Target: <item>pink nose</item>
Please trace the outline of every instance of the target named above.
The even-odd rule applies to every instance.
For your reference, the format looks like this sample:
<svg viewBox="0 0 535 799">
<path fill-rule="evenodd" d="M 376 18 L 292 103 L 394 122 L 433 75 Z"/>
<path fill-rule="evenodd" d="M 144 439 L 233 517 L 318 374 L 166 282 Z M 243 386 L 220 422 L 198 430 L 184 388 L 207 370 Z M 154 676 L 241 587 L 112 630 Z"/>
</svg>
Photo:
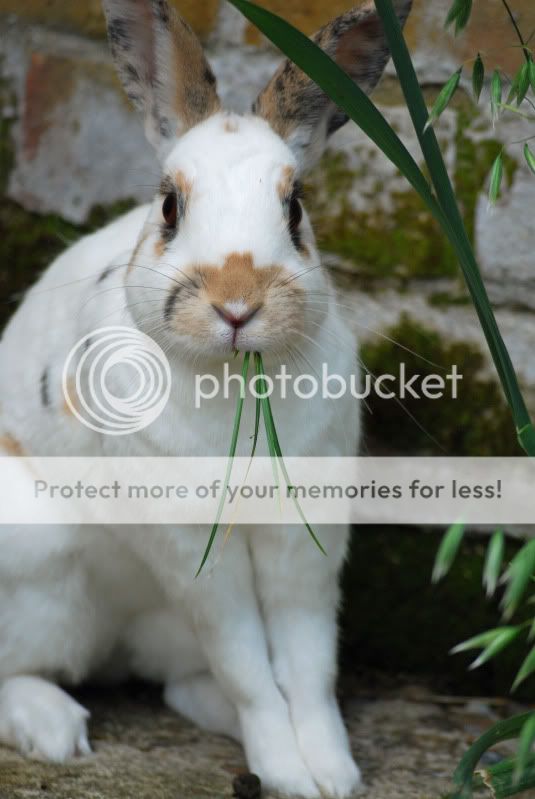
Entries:
<svg viewBox="0 0 535 799">
<path fill-rule="evenodd" d="M 243 327 L 257 314 L 261 307 L 260 305 L 251 310 L 247 309 L 242 312 L 244 313 L 235 314 L 213 303 L 212 306 L 218 315 L 232 327 L 236 330 Z"/>
</svg>

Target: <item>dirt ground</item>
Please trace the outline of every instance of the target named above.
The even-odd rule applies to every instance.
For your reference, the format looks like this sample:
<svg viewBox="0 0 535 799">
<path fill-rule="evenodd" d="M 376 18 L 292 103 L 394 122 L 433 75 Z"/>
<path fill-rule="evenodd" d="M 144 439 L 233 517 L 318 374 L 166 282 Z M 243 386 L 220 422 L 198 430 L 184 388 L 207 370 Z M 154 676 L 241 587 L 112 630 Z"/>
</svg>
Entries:
<svg viewBox="0 0 535 799">
<path fill-rule="evenodd" d="M 220 737 L 202 733 L 163 706 L 158 688 L 133 683 L 116 689 L 88 688 L 76 694 L 92 713 L 90 731 L 94 755 L 62 767 L 26 761 L 13 752 L 0 747 L 0 799 L 221 799 L 232 796 L 232 779 L 247 768 L 239 745 Z M 451 789 L 451 775 L 458 760 L 470 742 L 501 716 L 519 711 L 505 700 L 440 696 L 422 684 L 372 678 L 348 678 L 344 680 L 341 694 L 343 708 L 350 732 L 354 754 L 362 769 L 367 786 L 366 799 L 443 799 Z M 509 751 L 502 748 L 488 757 L 497 759 Z"/>
</svg>

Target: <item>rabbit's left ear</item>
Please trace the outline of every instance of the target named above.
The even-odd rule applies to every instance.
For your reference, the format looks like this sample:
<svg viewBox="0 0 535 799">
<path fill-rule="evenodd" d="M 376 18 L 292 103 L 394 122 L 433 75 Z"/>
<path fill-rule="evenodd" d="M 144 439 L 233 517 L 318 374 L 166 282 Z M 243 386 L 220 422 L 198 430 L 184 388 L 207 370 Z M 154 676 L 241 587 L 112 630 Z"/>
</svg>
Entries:
<svg viewBox="0 0 535 799">
<path fill-rule="evenodd" d="M 163 159 L 175 138 L 220 109 L 220 103 L 216 89 L 216 80 L 203 52 L 201 44 L 189 26 L 165 0 L 103 0 L 112 55 L 124 87 L 133 104 L 144 114 L 146 135 Z"/>
<path fill-rule="evenodd" d="M 290 61 L 285 61 L 281 66 L 271 81 L 259 96 L 254 106 L 254 112 L 267 120 L 275 131 L 286 141 L 295 153 L 301 171 L 312 166 L 324 150 L 328 137 L 347 122 L 348 118 L 309 77 Z M 354 8 L 330 22 L 313 37 L 313 41 L 344 69 L 366 94 L 371 92 L 382 75 L 390 54 L 382 23 L 377 13 L 374 0 L 365 0 L 361 6 Z M 412 0 L 394 0 L 394 6 L 402 26 L 410 11 Z"/>
</svg>

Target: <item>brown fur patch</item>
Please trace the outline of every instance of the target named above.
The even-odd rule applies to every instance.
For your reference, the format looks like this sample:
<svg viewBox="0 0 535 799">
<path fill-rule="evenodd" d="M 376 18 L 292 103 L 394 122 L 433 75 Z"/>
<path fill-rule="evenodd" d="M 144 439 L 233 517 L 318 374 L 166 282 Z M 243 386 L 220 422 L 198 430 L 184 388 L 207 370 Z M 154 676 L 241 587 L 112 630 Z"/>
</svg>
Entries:
<svg viewBox="0 0 535 799">
<path fill-rule="evenodd" d="M 172 52 L 172 64 L 168 65 L 169 73 L 176 81 L 174 101 L 174 110 L 182 124 L 182 130 L 187 130 L 220 110 L 221 105 L 216 89 L 216 81 L 211 69 L 204 55 L 201 44 L 190 28 L 182 22 L 176 13 L 171 13 L 170 18 L 171 38 L 173 43 Z"/>
<path fill-rule="evenodd" d="M 23 448 L 19 441 L 9 434 L 0 435 L 0 455 L 5 454 L 16 457 L 24 457 L 25 453 Z"/>
<path fill-rule="evenodd" d="M 175 175 L 175 181 L 177 189 L 181 192 L 186 203 L 192 192 L 193 186 L 192 181 L 186 177 L 186 176 L 183 172 L 179 170 Z"/>
<path fill-rule="evenodd" d="M 155 244 L 154 248 L 154 252 L 157 258 L 162 258 L 165 252 L 165 243 L 163 240 L 159 239 Z"/>
<path fill-rule="evenodd" d="M 74 377 L 68 377 L 66 383 L 66 395 L 62 406 L 63 412 L 67 415 L 74 416 L 73 408 L 80 412 L 81 408 L 81 404 L 79 400 L 76 385 L 76 381 Z M 71 404 L 66 400 L 68 395 Z"/>
<path fill-rule="evenodd" d="M 218 305 L 241 300 L 254 307 L 262 304 L 268 287 L 276 280 L 277 276 L 283 277 L 284 270 L 279 266 L 255 268 L 253 256 L 249 251 L 245 253 L 232 253 L 226 259 L 223 268 L 205 266 L 200 270 L 204 279 L 204 286 L 210 302 Z"/>
<path fill-rule="evenodd" d="M 282 176 L 277 187 L 279 196 L 281 200 L 287 199 L 290 195 L 292 191 L 295 177 L 295 169 L 290 166 L 284 166 Z"/>
<path fill-rule="evenodd" d="M 225 119 L 223 127 L 225 132 L 230 133 L 234 133 L 238 132 L 239 128 L 237 121 L 233 119 L 228 118 Z"/>
</svg>

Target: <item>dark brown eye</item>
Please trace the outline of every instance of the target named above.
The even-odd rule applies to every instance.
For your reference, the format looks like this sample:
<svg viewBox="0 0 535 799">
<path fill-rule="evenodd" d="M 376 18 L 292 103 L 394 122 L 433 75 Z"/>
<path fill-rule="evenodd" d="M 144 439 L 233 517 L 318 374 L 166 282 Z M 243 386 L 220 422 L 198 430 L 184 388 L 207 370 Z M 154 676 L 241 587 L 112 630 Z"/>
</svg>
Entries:
<svg viewBox="0 0 535 799">
<path fill-rule="evenodd" d="M 175 192 L 170 192 L 165 198 L 162 209 L 162 211 L 166 224 L 172 227 L 176 227 L 177 217 L 177 197 Z"/>
<path fill-rule="evenodd" d="M 297 193 L 294 193 L 290 201 L 289 216 L 289 228 L 293 243 L 298 249 L 301 244 L 301 238 L 299 229 L 303 216 L 302 207 Z"/>
</svg>

